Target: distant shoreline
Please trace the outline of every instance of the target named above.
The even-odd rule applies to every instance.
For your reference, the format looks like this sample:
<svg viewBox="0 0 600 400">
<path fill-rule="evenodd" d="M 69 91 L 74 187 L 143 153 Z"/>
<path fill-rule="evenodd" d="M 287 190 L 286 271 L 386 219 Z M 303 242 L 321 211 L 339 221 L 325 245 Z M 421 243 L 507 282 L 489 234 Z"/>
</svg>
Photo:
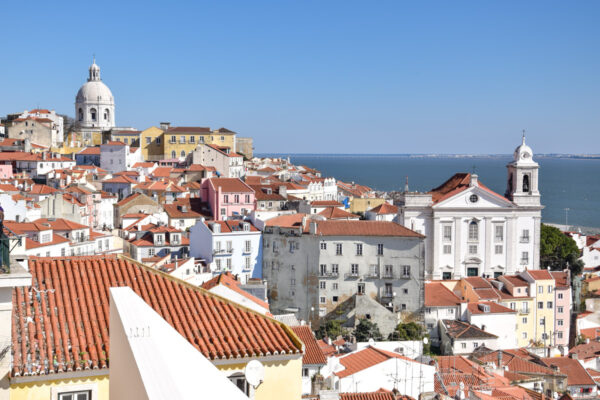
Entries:
<svg viewBox="0 0 600 400">
<path fill-rule="evenodd" d="M 418 158 L 509 158 L 513 156 L 510 154 L 361 154 L 341 153 L 337 154 L 329 153 L 256 153 L 255 156 L 260 157 L 292 157 L 296 156 L 307 157 L 375 157 Z M 554 154 L 535 154 L 536 158 L 574 159 L 589 160 L 600 160 L 600 154 L 592 154 L 588 155 L 582 154 Z"/>
</svg>

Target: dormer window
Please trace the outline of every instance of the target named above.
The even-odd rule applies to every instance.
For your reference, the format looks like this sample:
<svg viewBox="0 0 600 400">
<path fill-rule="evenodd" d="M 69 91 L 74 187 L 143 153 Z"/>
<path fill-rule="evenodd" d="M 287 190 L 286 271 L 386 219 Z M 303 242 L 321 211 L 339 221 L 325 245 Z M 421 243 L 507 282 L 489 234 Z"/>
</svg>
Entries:
<svg viewBox="0 0 600 400">
<path fill-rule="evenodd" d="M 155 244 L 158 245 L 162 245 L 164 243 L 164 239 L 163 234 L 155 234 L 154 239 Z"/>
<path fill-rule="evenodd" d="M 179 234 L 173 234 L 172 237 L 171 242 L 172 240 L 172 244 L 179 244 Z"/>
</svg>

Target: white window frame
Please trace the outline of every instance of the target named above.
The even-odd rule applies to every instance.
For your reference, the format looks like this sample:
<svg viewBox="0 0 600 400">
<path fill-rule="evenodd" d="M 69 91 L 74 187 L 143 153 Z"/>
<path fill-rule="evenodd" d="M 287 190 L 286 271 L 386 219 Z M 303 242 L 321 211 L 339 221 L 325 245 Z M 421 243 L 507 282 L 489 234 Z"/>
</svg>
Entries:
<svg viewBox="0 0 600 400">
<path fill-rule="evenodd" d="M 75 392 L 88 391 L 91 393 L 90 398 L 91 400 L 95 400 L 99 398 L 98 392 L 98 388 L 96 383 L 90 383 L 86 384 L 71 385 L 53 386 L 51 388 L 51 400 L 59 400 L 59 395 L 64 393 Z"/>
</svg>

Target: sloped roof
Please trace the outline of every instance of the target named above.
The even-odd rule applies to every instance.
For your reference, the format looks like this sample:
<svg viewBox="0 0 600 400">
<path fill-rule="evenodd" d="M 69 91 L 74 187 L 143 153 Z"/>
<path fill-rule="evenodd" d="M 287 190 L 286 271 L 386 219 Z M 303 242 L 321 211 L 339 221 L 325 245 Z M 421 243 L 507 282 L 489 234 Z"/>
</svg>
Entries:
<svg viewBox="0 0 600 400">
<path fill-rule="evenodd" d="M 375 392 L 368 392 L 346 393 L 339 393 L 339 400 L 415 400 L 411 397 L 406 395 L 397 395 L 391 392 L 379 390 Z"/>
<path fill-rule="evenodd" d="M 351 213 L 340 209 L 336 207 L 328 207 L 317 214 L 321 215 L 330 220 L 345 219 L 357 219 L 361 217 Z"/>
<path fill-rule="evenodd" d="M 494 339 L 499 337 L 490 333 L 484 331 L 477 327 L 466 322 L 456 320 L 452 320 L 444 319 L 443 322 L 446 328 L 446 334 L 454 339 Z"/>
<path fill-rule="evenodd" d="M 53 219 L 45 218 L 41 218 L 34 221 L 35 223 L 44 224 L 49 224 L 53 230 L 57 230 L 61 231 L 66 230 L 89 229 L 89 226 L 83 225 L 66 219 L 60 218 Z"/>
<path fill-rule="evenodd" d="M 467 306 L 468 311 L 472 314 L 485 314 L 506 313 L 516 313 L 516 311 L 506 307 L 494 302 L 479 302 L 477 303 L 469 303 Z M 479 304 L 488 306 L 490 310 L 489 312 L 485 312 L 479 308 Z"/>
<path fill-rule="evenodd" d="M 30 258 L 29 267 L 35 292 L 29 287 L 13 289 L 12 335 L 13 360 L 12 375 L 45 374 L 43 367 L 28 371 L 27 363 L 35 363 L 54 372 L 65 372 L 69 370 L 107 368 L 109 364 L 109 287 L 128 286 L 206 357 L 212 360 L 223 359 L 242 359 L 282 354 L 300 354 L 301 346 L 294 334 L 283 324 L 165 274 L 121 256 L 106 255 L 57 258 Z M 27 322 L 30 316 L 34 323 Z"/>
<path fill-rule="evenodd" d="M 266 226 L 272 226 L 288 228 L 302 227 L 303 218 L 308 214 L 300 213 L 293 214 L 283 215 L 276 217 L 268 219 L 265 223 Z"/>
<path fill-rule="evenodd" d="M 341 357 L 339 359 L 340 364 L 344 366 L 345 370 L 333 373 L 340 378 L 346 377 L 385 361 L 394 358 L 402 359 L 409 362 L 413 362 L 418 364 L 418 362 L 409 358 L 396 353 L 387 351 L 370 346 L 363 349 Z"/>
<path fill-rule="evenodd" d="M 249 192 L 253 193 L 255 191 L 239 178 L 209 178 L 209 181 L 216 191 L 220 186 L 222 191 L 223 192 Z"/>
<path fill-rule="evenodd" d="M 327 362 L 325 355 L 319 346 L 315 337 L 314 336 L 312 331 L 308 325 L 301 325 L 290 327 L 294 332 L 300 339 L 304 343 L 305 347 L 305 352 L 302 361 L 303 365 L 325 365 Z"/>
<path fill-rule="evenodd" d="M 405 227 L 396 223 L 387 221 L 345 220 L 327 220 L 325 221 L 315 221 L 317 225 L 317 235 L 330 236 L 390 236 L 405 237 L 424 238 L 424 236 Z"/>
<path fill-rule="evenodd" d="M 566 357 L 551 357 L 542 359 L 544 363 L 550 366 L 554 365 L 558 367 L 560 372 L 567 375 L 567 386 L 590 385 L 596 385 L 594 380 L 588 373 L 578 360 Z"/>
<path fill-rule="evenodd" d="M 398 212 L 398 207 L 385 202 L 369 210 L 368 211 L 368 212 L 372 212 L 378 215 L 391 214 L 397 214 Z"/>
<path fill-rule="evenodd" d="M 457 296 L 450 290 L 446 286 L 439 282 L 425 282 L 425 307 L 446 307 L 459 306 L 462 300 Z"/>
<path fill-rule="evenodd" d="M 240 282 L 229 272 L 224 272 L 209 280 L 203 283 L 201 287 L 207 290 L 209 290 L 219 285 L 223 285 L 250 300 L 255 303 L 269 311 L 269 304 L 265 301 L 243 290 L 240 286 Z"/>
<path fill-rule="evenodd" d="M 550 280 L 554 279 L 548 270 L 542 269 L 540 270 L 528 270 L 526 271 L 533 279 L 538 280 Z"/>
</svg>

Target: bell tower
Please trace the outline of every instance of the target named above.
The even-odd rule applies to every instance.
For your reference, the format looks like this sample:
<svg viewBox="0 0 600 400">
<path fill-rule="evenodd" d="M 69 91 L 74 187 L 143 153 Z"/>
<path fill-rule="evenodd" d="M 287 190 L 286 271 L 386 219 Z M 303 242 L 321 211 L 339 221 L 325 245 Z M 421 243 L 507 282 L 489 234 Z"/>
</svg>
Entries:
<svg viewBox="0 0 600 400">
<path fill-rule="evenodd" d="M 523 130 L 522 144 L 515 149 L 513 156 L 513 161 L 507 165 L 508 174 L 507 187 L 505 196 L 519 206 L 540 206 L 540 194 L 538 188 L 538 182 L 539 164 L 533 160 L 533 151 L 525 142 L 525 133 Z"/>
</svg>

